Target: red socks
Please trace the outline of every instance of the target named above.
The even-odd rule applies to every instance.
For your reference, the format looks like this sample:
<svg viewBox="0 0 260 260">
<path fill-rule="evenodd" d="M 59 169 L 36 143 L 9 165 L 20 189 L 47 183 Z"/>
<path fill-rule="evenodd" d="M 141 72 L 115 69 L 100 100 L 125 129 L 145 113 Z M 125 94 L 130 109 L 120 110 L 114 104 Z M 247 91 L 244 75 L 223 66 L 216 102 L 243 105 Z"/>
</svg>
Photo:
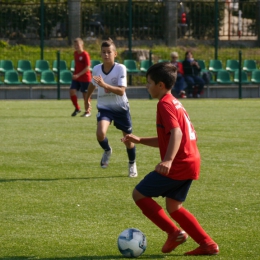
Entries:
<svg viewBox="0 0 260 260">
<path fill-rule="evenodd" d="M 179 229 L 168 216 L 161 206 L 155 201 L 151 198 L 146 197 L 135 202 L 138 207 L 142 210 L 143 214 L 162 230 L 168 233 L 172 233 L 178 230 L 180 230 Z"/>
<path fill-rule="evenodd" d="M 75 95 L 71 96 L 70 98 L 74 106 L 77 110 L 80 110 L 80 108 L 77 101 L 77 96 Z"/>
<path fill-rule="evenodd" d="M 178 223 L 179 223 L 180 227 L 189 234 L 192 239 L 199 244 L 203 244 L 207 243 L 212 242 L 212 240 L 208 234 L 206 233 L 197 220 L 189 211 L 182 207 L 179 210 L 175 211 L 170 214 L 173 219 Z"/>
</svg>

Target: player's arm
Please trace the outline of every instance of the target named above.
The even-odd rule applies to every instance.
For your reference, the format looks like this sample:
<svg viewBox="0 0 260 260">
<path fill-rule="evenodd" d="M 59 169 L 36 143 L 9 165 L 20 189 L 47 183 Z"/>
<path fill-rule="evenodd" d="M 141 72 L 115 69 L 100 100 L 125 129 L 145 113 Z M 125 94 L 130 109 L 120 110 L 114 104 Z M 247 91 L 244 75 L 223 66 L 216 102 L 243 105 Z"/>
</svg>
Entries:
<svg viewBox="0 0 260 260">
<path fill-rule="evenodd" d="M 180 128 L 178 126 L 177 128 L 173 128 L 170 132 L 171 134 L 169 142 L 166 153 L 164 157 L 163 161 L 158 164 L 155 169 L 158 173 L 167 175 L 168 174 L 171 167 L 173 161 L 179 149 L 181 143 L 182 137 L 182 132 Z"/>
<path fill-rule="evenodd" d="M 95 82 L 96 83 L 101 87 L 105 89 L 107 92 L 111 92 L 117 95 L 122 96 L 124 95 L 125 91 L 125 87 L 121 86 L 113 86 L 108 84 L 104 82 L 103 78 L 100 76 L 93 76 L 93 78 Z"/>
<path fill-rule="evenodd" d="M 159 146 L 158 143 L 158 137 L 139 137 L 132 134 L 129 134 L 127 135 L 123 138 L 120 140 L 123 142 L 129 141 L 136 144 L 141 144 L 153 147 L 157 147 Z"/>
<path fill-rule="evenodd" d="M 78 78 L 84 74 L 88 71 L 90 70 L 90 66 L 85 67 L 82 71 L 81 71 L 78 73 L 74 75 L 73 74 L 73 79 L 77 79 Z"/>
</svg>

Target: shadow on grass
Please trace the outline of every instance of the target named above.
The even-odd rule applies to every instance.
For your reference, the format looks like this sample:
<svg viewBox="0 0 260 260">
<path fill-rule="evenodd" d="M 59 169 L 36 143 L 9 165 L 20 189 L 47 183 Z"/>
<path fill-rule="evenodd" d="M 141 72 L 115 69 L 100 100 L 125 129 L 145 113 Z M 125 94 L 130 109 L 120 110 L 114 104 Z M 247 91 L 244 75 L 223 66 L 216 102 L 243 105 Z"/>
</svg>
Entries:
<svg viewBox="0 0 260 260">
<path fill-rule="evenodd" d="M 32 260 L 36 259 L 41 260 L 101 260 L 105 259 L 109 260 L 118 259 L 128 259 L 118 255 L 109 255 L 105 256 L 89 256 L 71 257 L 63 257 L 59 258 L 55 257 L 56 258 L 46 258 L 32 257 L 20 256 L 4 257 L 0 257 L 0 260 Z M 139 259 L 161 259 L 166 257 L 163 255 L 143 255 L 138 258 Z M 174 256 L 176 257 L 181 255 L 171 255 L 173 258 Z"/>
<path fill-rule="evenodd" d="M 113 176 L 109 175 L 111 176 L 95 177 L 97 176 L 89 177 L 82 177 L 74 178 L 76 177 L 70 178 L 61 178 L 45 179 L 32 179 L 28 178 L 20 179 L 0 179 L 0 183 L 3 182 L 8 182 L 25 181 L 51 181 L 68 180 L 82 180 L 95 179 L 99 179 L 116 178 L 125 178 L 128 176 Z M 1 257 L 0 260 L 2 259 Z"/>
</svg>

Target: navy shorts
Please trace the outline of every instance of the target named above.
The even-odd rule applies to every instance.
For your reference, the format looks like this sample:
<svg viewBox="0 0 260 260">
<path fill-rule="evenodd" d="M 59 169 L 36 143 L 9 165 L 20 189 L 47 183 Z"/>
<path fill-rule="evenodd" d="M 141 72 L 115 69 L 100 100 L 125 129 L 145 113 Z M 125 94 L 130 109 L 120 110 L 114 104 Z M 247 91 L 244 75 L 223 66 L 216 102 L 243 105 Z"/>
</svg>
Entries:
<svg viewBox="0 0 260 260">
<path fill-rule="evenodd" d="M 114 121 L 114 126 L 118 129 L 128 134 L 132 133 L 132 123 L 130 113 L 130 111 L 128 110 L 120 112 L 113 112 L 108 110 L 100 109 L 98 111 L 97 117 L 97 121 L 105 120 L 110 122 Z"/>
<path fill-rule="evenodd" d="M 70 88 L 71 89 L 76 89 L 78 92 L 79 90 L 83 93 L 86 93 L 88 89 L 88 87 L 90 83 L 91 82 L 81 82 L 73 80 L 72 81 Z"/>
<path fill-rule="evenodd" d="M 167 197 L 181 202 L 185 201 L 187 195 L 192 182 L 192 180 L 191 179 L 187 180 L 175 180 L 160 174 L 155 171 L 153 171 L 144 177 L 144 179 L 135 187 L 137 191 L 138 191 L 143 195 L 147 197 L 160 197 L 158 196 Z"/>
</svg>

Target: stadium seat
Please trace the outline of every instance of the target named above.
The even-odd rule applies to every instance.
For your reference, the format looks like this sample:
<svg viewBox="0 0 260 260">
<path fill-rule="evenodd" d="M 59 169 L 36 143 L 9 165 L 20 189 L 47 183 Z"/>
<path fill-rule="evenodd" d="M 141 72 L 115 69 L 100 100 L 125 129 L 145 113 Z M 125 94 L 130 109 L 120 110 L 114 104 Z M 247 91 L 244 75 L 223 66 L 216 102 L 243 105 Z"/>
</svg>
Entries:
<svg viewBox="0 0 260 260">
<path fill-rule="evenodd" d="M 248 79 L 247 73 L 245 71 L 241 71 L 241 81 L 242 81 L 241 83 L 245 84 L 249 84 L 251 83 Z M 234 76 L 234 82 L 239 83 L 239 70 L 236 70 Z"/>
<path fill-rule="evenodd" d="M 19 74 L 20 72 L 21 74 L 25 72 L 25 71 L 29 71 L 32 70 L 31 62 L 28 60 L 18 60 L 17 70 Z"/>
<path fill-rule="evenodd" d="M 250 73 L 255 70 L 257 69 L 256 62 L 255 60 L 244 60 L 243 64 L 243 68 L 242 69 L 247 72 L 251 72 Z"/>
<path fill-rule="evenodd" d="M 40 83 L 37 79 L 37 76 L 35 71 L 33 70 L 26 70 L 28 71 L 24 71 L 22 79 L 22 83 L 24 84 L 33 85 L 41 84 Z"/>
<path fill-rule="evenodd" d="M 205 61 L 203 60 L 197 60 L 198 63 L 201 69 L 201 72 L 206 72 L 209 70 L 206 68 Z"/>
<path fill-rule="evenodd" d="M 233 60 L 229 59 L 226 61 L 226 69 L 228 72 L 235 73 L 235 71 L 239 69 L 239 62 L 237 60 Z"/>
<path fill-rule="evenodd" d="M 67 64 L 65 60 L 60 60 L 60 72 L 66 70 L 67 70 Z M 58 62 L 59 61 L 55 60 L 54 59 L 52 69 L 54 73 L 57 73 L 58 71 Z"/>
<path fill-rule="evenodd" d="M 63 70 L 62 72 L 61 70 L 60 77 L 60 83 L 63 85 L 70 85 L 72 80 L 72 72 L 69 70 Z"/>
<path fill-rule="evenodd" d="M 37 73 L 41 74 L 43 71 L 47 71 L 50 70 L 49 62 L 45 60 L 37 60 L 35 65 L 35 69 L 36 73 Z"/>
<path fill-rule="evenodd" d="M 160 59 L 159 58 L 158 63 L 163 62 L 170 62 L 170 60 L 164 59 Z"/>
<path fill-rule="evenodd" d="M 97 60 L 91 60 L 91 65 L 90 69 L 92 72 L 93 67 L 99 64 L 101 64 L 101 61 Z"/>
<path fill-rule="evenodd" d="M 254 84 L 260 84 L 260 70 L 254 70 L 253 72 L 252 70 L 251 82 Z"/>
<path fill-rule="evenodd" d="M 140 73 L 140 70 L 138 69 L 137 64 L 135 60 L 131 60 L 132 59 L 128 60 L 124 60 L 123 64 L 125 65 L 128 73 L 133 74 Z"/>
<path fill-rule="evenodd" d="M 20 85 L 21 83 L 19 79 L 19 76 L 17 71 L 15 70 L 9 70 L 5 72 L 4 83 L 10 85 Z"/>
<path fill-rule="evenodd" d="M 10 60 L 1 60 L 0 63 L 0 73 L 4 73 L 3 74 L 7 72 L 8 71 L 13 71 L 14 69 L 13 62 Z"/>
<path fill-rule="evenodd" d="M 150 67 L 154 64 L 149 60 L 142 60 L 140 63 L 140 70 L 142 73 L 146 73 L 149 68 Z"/>
<path fill-rule="evenodd" d="M 230 73 L 228 71 L 224 70 L 220 70 L 217 75 L 217 83 L 222 84 L 230 84 L 235 83 L 231 81 L 230 77 Z"/>
<path fill-rule="evenodd" d="M 75 69 L 75 62 L 76 61 L 72 60 L 70 65 L 70 69 L 73 73 Z"/>
<path fill-rule="evenodd" d="M 220 71 L 223 70 L 222 62 L 219 60 L 210 60 L 209 63 L 209 71 L 210 71 L 216 74 Z"/>
<path fill-rule="evenodd" d="M 45 85 L 52 85 L 57 84 L 56 80 L 55 79 L 55 75 L 53 71 L 49 70 L 46 70 L 41 73 L 41 77 L 40 82 Z"/>
</svg>

